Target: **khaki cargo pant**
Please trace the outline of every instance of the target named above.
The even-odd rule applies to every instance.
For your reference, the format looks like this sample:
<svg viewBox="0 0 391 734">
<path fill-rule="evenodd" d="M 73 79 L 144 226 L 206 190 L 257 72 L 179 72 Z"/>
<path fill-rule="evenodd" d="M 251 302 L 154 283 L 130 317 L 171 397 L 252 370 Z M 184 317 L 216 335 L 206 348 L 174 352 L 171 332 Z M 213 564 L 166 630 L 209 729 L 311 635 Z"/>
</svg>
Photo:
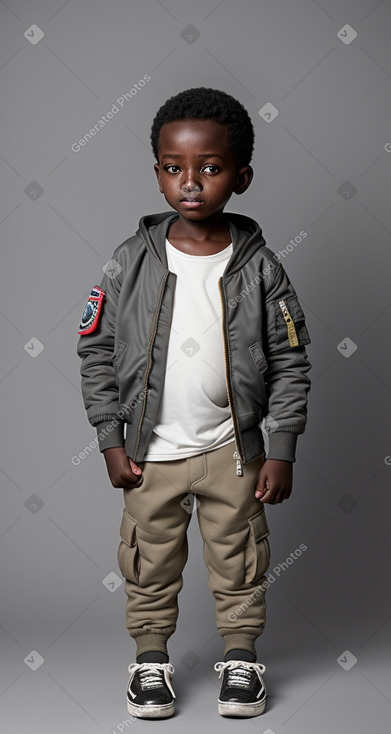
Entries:
<svg viewBox="0 0 391 734">
<path fill-rule="evenodd" d="M 139 462 L 144 474 L 132 489 L 123 490 L 125 504 L 120 529 L 121 541 L 118 550 L 118 565 L 125 579 L 126 605 L 126 627 L 137 645 L 137 655 L 148 650 L 167 652 L 166 641 L 175 632 L 178 613 L 178 595 L 183 585 L 182 573 L 188 557 L 187 529 L 192 516 L 188 494 L 195 494 L 199 503 L 197 510 L 199 526 L 204 545 L 204 559 L 209 572 L 208 585 L 215 598 L 217 630 L 225 642 L 224 654 L 235 648 L 246 649 L 255 653 L 254 643 L 265 627 L 265 592 L 261 585 L 270 562 L 269 533 L 264 506 L 254 495 L 258 474 L 265 458 L 261 457 L 243 466 L 243 477 L 236 476 L 236 461 L 233 457 L 234 442 L 223 447 L 188 458 L 170 461 L 151 461 Z"/>
</svg>

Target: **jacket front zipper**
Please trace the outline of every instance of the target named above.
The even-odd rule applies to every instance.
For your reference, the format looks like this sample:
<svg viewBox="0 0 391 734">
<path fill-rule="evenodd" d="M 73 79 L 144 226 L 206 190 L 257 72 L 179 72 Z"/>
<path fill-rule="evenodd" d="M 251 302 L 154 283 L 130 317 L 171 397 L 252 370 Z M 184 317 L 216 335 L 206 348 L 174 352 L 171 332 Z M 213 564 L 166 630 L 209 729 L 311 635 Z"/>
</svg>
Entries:
<svg viewBox="0 0 391 734">
<path fill-rule="evenodd" d="M 165 286 L 170 272 L 168 269 L 164 275 L 161 282 L 158 294 L 158 299 L 156 308 L 154 314 L 148 346 L 146 367 L 144 377 L 144 395 L 140 418 L 138 427 L 135 447 L 133 452 L 135 457 L 136 457 L 139 446 L 141 434 L 141 430 L 146 408 L 148 381 L 152 363 L 152 353 L 153 345 L 157 329 L 157 325 Z"/>
<path fill-rule="evenodd" d="M 236 474 L 239 476 L 243 476 L 242 462 L 244 454 L 243 446 L 242 445 L 240 435 L 235 401 L 230 378 L 230 359 L 228 347 L 228 340 L 226 328 L 226 312 L 224 298 L 222 278 L 220 277 L 218 281 L 222 310 L 222 326 L 224 351 L 225 371 L 227 391 L 229 405 L 233 423 L 236 448 L 232 458 L 236 459 Z M 240 454 L 239 445 L 242 452 L 242 455 Z"/>
</svg>

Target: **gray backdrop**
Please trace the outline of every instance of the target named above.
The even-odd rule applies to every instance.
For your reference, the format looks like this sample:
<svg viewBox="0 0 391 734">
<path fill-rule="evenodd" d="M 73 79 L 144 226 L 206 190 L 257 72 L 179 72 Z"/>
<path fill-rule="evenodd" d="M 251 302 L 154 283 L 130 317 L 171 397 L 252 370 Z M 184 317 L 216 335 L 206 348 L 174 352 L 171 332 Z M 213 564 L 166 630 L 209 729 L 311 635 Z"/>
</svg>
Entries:
<svg viewBox="0 0 391 734">
<path fill-rule="evenodd" d="M 389 322 L 390 312 L 391 8 L 389 0 L 269 0 L 131 1 L 127 0 L 10 0 L 0 3 L 1 171 L 3 186 L 0 207 L 2 250 L 1 291 L 2 506 L 0 528 L 2 569 L 0 706 L 3 731 L 52 733 L 150 731 L 155 722 L 131 721 L 126 710 L 127 665 L 134 660 L 135 646 L 125 627 L 125 595 L 116 560 L 123 497 L 109 483 L 102 455 L 95 448 L 86 459 L 74 460 L 95 437 L 82 403 L 76 342 L 80 315 L 91 287 L 102 278 L 102 269 L 116 247 L 136 231 L 141 215 L 169 209 L 156 184 L 148 132 L 155 112 L 168 97 L 190 86 L 211 86 L 230 92 L 247 107 L 255 127 L 254 180 L 246 195 L 231 198 L 226 211 L 238 211 L 258 219 L 269 247 L 279 254 L 304 308 L 312 341 L 307 350 L 313 366 L 307 432 L 299 438 L 292 497 L 281 505 L 267 507 L 272 553 L 267 628 L 257 643 L 258 659 L 267 666 L 268 709 L 262 717 L 238 722 L 218 716 L 216 702 L 221 683 L 212 667 L 223 655 L 223 642 L 215 629 L 214 600 L 209 590 L 196 514 L 189 528 L 190 557 L 185 569 L 178 627 L 169 644 L 177 701 L 177 717 L 159 723 L 160 730 L 217 731 L 256 730 L 269 734 L 383 731 L 390 712 L 389 484 L 391 475 Z M 99 131 L 84 145 L 79 143 L 95 124 Z M 302 543 L 308 548 L 292 562 L 286 562 Z"/>
</svg>

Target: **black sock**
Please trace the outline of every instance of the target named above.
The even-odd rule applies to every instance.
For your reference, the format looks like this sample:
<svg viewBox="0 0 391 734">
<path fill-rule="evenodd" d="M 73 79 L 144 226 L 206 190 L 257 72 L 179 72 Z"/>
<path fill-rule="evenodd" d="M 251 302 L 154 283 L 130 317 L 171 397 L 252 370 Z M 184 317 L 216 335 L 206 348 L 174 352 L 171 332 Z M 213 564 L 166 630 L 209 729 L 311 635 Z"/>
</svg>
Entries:
<svg viewBox="0 0 391 734">
<path fill-rule="evenodd" d="M 152 662 L 161 663 L 168 663 L 169 659 L 168 654 L 158 651 L 150 650 L 152 651 L 147 651 L 143 653 L 136 657 L 137 663 L 148 663 Z"/>
<path fill-rule="evenodd" d="M 256 656 L 250 651 L 242 649 L 231 649 L 224 657 L 224 662 L 228 662 L 230 660 L 243 660 L 247 662 L 256 662 Z"/>
</svg>

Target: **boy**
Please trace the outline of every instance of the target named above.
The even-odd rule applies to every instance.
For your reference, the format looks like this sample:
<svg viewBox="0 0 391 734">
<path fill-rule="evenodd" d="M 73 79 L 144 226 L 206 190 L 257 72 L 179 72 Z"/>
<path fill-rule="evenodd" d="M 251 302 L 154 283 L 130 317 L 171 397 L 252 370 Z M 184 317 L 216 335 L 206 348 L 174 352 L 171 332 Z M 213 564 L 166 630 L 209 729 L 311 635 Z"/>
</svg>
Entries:
<svg viewBox="0 0 391 734">
<path fill-rule="evenodd" d="M 179 595 L 188 554 L 189 495 L 197 493 L 197 513 L 211 590 L 215 597 L 217 628 L 225 642 L 224 659 L 213 666 L 222 679 L 217 711 L 222 715 L 253 716 L 263 713 L 267 694 L 262 676 L 266 666 L 257 662 L 254 643 L 265 627 L 265 574 L 271 560 L 264 503 L 276 504 L 290 497 L 297 436 L 305 430 L 309 363 L 304 345 L 311 343 L 298 299 L 285 271 L 267 247 L 258 223 L 247 216 L 222 212 L 233 193 L 244 194 L 252 179 L 253 126 L 246 110 L 236 99 L 221 91 L 202 87 L 186 90 L 167 100 L 157 113 L 152 126 L 151 139 L 159 188 L 172 210 L 142 217 L 136 234 L 117 247 L 100 285 L 93 288 L 83 313 L 77 352 L 81 358 L 82 392 L 89 422 L 96 428 L 112 486 L 123 489 L 125 506 L 121 524 L 118 563 L 125 580 L 127 629 L 137 644 L 136 662 L 130 664 L 127 703 L 129 713 L 139 718 L 157 718 L 173 715 L 175 694 L 169 677 L 175 672 L 167 654 L 167 641 L 176 629 Z M 266 459 L 263 428 L 268 446 Z"/>
</svg>

